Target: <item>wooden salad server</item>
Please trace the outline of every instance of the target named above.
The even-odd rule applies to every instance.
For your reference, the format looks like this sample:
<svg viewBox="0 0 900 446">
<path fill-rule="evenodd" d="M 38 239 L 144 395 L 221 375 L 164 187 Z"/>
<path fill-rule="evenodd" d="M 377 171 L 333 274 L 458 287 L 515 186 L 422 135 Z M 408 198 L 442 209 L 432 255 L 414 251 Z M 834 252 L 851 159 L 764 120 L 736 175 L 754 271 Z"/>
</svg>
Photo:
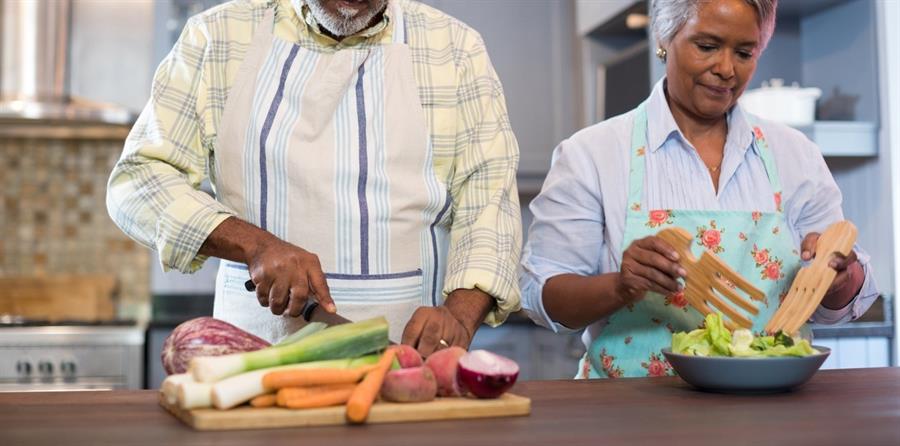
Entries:
<svg viewBox="0 0 900 446">
<path fill-rule="evenodd" d="M 773 334 L 780 330 L 791 335 L 795 334 L 810 317 L 821 302 L 836 276 L 838 272 L 828 265 L 838 252 L 844 256 L 849 255 L 857 238 L 858 231 L 854 224 L 845 220 L 830 225 L 820 236 L 816 244 L 816 255 L 811 264 L 800 269 L 796 276 L 786 297 L 765 328 L 768 333 Z"/>
<path fill-rule="evenodd" d="M 753 315 L 758 314 L 758 308 L 750 301 L 739 295 L 735 289 L 743 290 L 753 301 L 763 301 L 765 294 L 732 269 L 723 261 L 710 251 L 705 251 L 698 261 L 693 255 L 690 248 L 694 239 L 692 235 L 682 228 L 674 227 L 661 230 L 657 235 L 673 247 L 679 255 L 679 263 L 686 271 L 684 295 L 688 303 L 704 315 L 718 311 L 724 315 L 723 322 L 728 329 L 752 328 L 752 321 L 721 298 L 719 294 L 723 295 L 738 307 Z"/>
</svg>

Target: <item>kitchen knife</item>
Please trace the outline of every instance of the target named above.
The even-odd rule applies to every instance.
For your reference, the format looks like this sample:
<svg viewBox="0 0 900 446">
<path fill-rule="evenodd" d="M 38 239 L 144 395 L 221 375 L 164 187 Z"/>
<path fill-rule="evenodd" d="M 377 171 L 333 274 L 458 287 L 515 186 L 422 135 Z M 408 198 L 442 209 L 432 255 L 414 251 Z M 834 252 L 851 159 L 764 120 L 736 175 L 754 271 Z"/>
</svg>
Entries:
<svg viewBox="0 0 900 446">
<path fill-rule="evenodd" d="M 329 313 L 318 308 L 319 306 L 316 302 L 312 301 L 304 308 L 303 315 L 304 319 L 308 322 L 312 322 L 316 321 L 325 323 L 330 326 L 353 322 L 335 313 Z M 249 293 L 256 290 L 256 287 L 252 280 L 247 280 L 245 283 L 245 287 Z"/>
<path fill-rule="evenodd" d="M 343 317 L 336 313 L 330 313 L 320 308 L 317 302 L 311 301 L 304 310 L 303 317 L 307 322 L 322 322 L 329 326 L 338 325 L 352 322 L 352 321 Z M 256 287 L 251 280 L 245 281 L 245 288 L 250 292 L 255 291 Z M 391 340 L 390 344 L 395 345 L 396 343 Z"/>
</svg>

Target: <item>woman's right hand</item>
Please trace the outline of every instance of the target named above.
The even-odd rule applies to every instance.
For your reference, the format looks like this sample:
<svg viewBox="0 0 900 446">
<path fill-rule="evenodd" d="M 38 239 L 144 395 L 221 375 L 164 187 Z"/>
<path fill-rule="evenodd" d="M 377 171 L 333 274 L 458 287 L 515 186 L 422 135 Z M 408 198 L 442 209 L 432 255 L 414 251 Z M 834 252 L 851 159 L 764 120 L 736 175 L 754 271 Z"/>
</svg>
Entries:
<svg viewBox="0 0 900 446">
<path fill-rule="evenodd" d="M 647 292 L 652 291 L 665 296 L 678 291 L 682 288 L 677 279 L 685 276 L 686 272 L 677 262 L 680 256 L 668 243 L 656 236 L 649 236 L 638 240 L 633 241 L 623 254 L 621 267 L 617 279 L 616 288 L 617 294 L 625 305 L 630 304 L 644 298 Z"/>
<path fill-rule="evenodd" d="M 293 317 L 300 317 L 308 299 L 313 298 L 328 312 L 335 313 L 335 308 L 318 256 L 301 248 L 276 238 L 272 237 L 258 244 L 248 257 L 248 266 L 251 280 L 255 286 L 258 300 L 263 307 L 268 307 L 274 315 L 280 315 L 286 312 Z"/>
</svg>

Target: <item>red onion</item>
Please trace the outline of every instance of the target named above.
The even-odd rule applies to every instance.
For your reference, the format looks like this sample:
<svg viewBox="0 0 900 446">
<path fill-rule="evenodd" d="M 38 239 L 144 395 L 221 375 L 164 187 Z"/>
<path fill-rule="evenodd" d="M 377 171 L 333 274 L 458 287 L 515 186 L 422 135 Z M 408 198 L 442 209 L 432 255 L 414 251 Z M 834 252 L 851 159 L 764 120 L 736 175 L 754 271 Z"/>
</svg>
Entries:
<svg viewBox="0 0 900 446">
<path fill-rule="evenodd" d="M 470 392 L 478 398 L 497 398 L 513 386 L 519 373 L 519 367 L 517 363 L 510 359 L 485 350 L 476 350 L 463 355 L 459 360 L 457 377 L 461 388 Z"/>
</svg>

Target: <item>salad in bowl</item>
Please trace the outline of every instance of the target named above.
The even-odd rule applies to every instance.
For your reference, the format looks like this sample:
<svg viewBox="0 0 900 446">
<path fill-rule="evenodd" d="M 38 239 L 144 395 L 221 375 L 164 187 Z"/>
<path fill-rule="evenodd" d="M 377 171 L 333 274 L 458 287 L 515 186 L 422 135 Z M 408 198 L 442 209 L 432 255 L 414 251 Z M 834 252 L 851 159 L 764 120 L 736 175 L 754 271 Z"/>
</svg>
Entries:
<svg viewBox="0 0 900 446">
<path fill-rule="evenodd" d="M 788 391 L 801 385 L 812 377 L 831 352 L 828 348 L 811 345 L 808 340 L 790 336 L 781 332 L 771 335 L 756 336 L 749 330 L 740 329 L 733 332 L 726 328 L 719 314 L 711 314 L 706 317 L 705 327 L 688 332 L 673 333 L 671 348 L 663 349 L 663 353 L 675 372 L 686 382 L 702 390 L 729 393 L 767 393 Z"/>
</svg>

